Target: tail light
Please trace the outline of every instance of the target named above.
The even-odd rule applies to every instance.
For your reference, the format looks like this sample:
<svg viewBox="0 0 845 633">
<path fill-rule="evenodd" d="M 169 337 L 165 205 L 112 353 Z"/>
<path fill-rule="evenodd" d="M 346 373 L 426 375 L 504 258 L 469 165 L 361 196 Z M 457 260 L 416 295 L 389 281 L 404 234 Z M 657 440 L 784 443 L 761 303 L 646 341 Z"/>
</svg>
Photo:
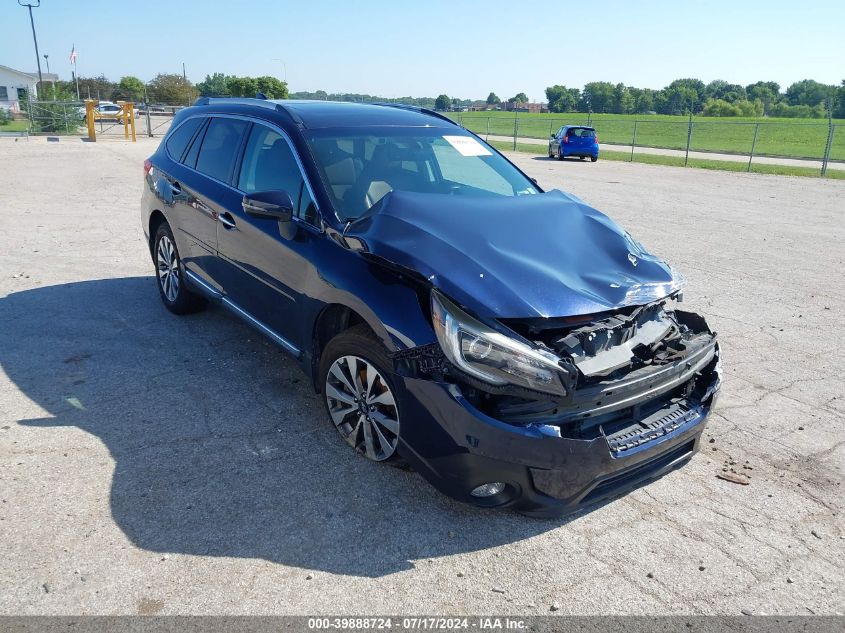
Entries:
<svg viewBox="0 0 845 633">
<path fill-rule="evenodd" d="M 569 142 L 569 138 L 568 135 L 565 135 L 563 138 L 563 143 L 567 143 Z"/>
<path fill-rule="evenodd" d="M 598 143 L 599 139 L 597 133 L 594 134 L 594 139 L 595 143 Z"/>
<path fill-rule="evenodd" d="M 153 165 L 149 159 L 145 159 L 143 164 L 144 174 L 145 178 L 149 174 L 152 169 Z"/>
</svg>

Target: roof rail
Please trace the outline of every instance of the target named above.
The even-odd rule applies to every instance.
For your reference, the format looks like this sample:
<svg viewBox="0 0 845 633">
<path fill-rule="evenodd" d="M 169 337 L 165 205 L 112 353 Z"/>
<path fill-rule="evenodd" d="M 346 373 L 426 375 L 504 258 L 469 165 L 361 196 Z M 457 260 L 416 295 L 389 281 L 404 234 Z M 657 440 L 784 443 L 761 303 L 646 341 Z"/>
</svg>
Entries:
<svg viewBox="0 0 845 633">
<path fill-rule="evenodd" d="M 287 108 L 283 102 L 274 100 L 256 98 L 234 97 L 209 97 L 205 96 L 197 99 L 194 104 L 196 106 L 201 106 L 219 104 L 245 105 L 258 106 L 282 112 L 289 116 L 296 124 L 303 125 L 302 119 L 294 110 Z"/>
<path fill-rule="evenodd" d="M 370 105 L 374 105 L 402 109 L 413 111 L 432 116 L 450 123 L 458 127 L 462 127 L 452 119 L 434 110 L 429 109 L 407 104 L 383 102 L 377 102 Z"/>
<path fill-rule="evenodd" d="M 272 101 L 255 98 L 233 97 L 212 97 L 204 96 L 198 98 L 193 105 L 196 106 L 202 106 L 220 104 L 245 105 L 262 106 L 268 108 L 275 109 L 276 104 Z"/>
</svg>

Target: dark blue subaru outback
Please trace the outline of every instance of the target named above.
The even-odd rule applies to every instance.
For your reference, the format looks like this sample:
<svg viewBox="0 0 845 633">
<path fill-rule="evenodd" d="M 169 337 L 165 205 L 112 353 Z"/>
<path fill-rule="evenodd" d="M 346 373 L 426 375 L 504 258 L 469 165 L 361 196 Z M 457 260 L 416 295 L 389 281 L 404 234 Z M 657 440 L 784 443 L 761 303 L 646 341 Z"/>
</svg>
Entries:
<svg viewBox="0 0 845 633">
<path fill-rule="evenodd" d="M 719 348 L 702 316 L 675 308 L 683 283 L 681 275 L 649 252 L 607 217 L 566 192 L 547 191 L 476 136 L 435 112 L 389 105 L 204 98 L 178 114 L 156 153 L 145 162 L 142 222 L 154 263 L 162 302 L 175 315 L 199 310 L 208 300 L 217 301 L 270 338 L 299 363 L 323 397 L 328 416 L 344 441 L 369 460 L 409 464 L 446 495 L 482 506 L 510 507 L 531 515 L 560 515 L 614 497 L 687 461 L 694 453 L 720 384 Z"/>
</svg>

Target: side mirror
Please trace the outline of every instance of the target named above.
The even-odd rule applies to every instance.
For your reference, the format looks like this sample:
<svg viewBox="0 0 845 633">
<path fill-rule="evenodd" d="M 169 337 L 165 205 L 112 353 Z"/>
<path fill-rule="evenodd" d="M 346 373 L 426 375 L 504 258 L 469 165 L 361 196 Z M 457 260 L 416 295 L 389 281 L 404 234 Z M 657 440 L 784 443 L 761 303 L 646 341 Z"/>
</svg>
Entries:
<svg viewBox="0 0 845 633">
<path fill-rule="evenodd" d="M 290 195 L 286 191 L 280 190 L 269 190 L 267 191 L 255 192 L 243 197 L 242 204 L 243 210 L 249 215 L 255 217 L 273 219 L 283 222 L 288 222 L 292 220 L 293 203 Z"/>
<path fill-rule="evenodd" d="M 551 135 L 550 133 L 550 138 L 556 138 L 556 136 L 553 132 Z"/>
</svg>

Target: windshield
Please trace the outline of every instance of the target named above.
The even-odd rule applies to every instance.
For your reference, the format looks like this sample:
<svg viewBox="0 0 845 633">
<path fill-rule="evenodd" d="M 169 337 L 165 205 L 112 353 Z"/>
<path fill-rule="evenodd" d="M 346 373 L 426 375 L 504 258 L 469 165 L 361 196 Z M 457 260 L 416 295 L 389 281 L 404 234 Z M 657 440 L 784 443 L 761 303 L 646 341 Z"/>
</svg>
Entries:
<svg viewBox="0 0 845 633">
<path fill-rule="evenodd" d="M 509 197 L 539 193 L 535 185 L 503 158 L 475 138 L 459 129 L 427 128 L 380 128 L 376 130 L 355 128 L 351 130 L 320 130 L 312 132 L 309 141 L 328 193 L 341 220 L 353 219 L 361 216 L 393 190 L 451 195 L 505 196 Z"/>
</svg>

